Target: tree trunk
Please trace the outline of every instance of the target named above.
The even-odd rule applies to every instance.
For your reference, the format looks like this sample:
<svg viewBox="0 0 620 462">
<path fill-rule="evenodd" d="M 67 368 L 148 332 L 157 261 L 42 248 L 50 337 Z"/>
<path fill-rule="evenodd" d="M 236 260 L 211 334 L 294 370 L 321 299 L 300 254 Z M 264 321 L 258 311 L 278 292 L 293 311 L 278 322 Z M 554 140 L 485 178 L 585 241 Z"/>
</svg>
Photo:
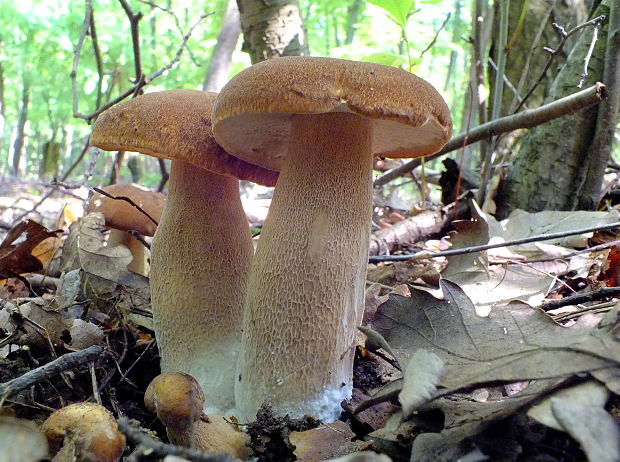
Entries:
<svg viewBox="0 0 620 462">
<path fill-rule="evenodd" d="M 236 0 L 228 0 L 226 9 L 216 43 L 211 56 L 202 89 L 203 91 L 218 92 L 227 82 L 231 66 L 232 56 L 238 40 L 241 31 L 240 24 L 239 10 L 237 6 Z"/>
<path fill-rule="evenodd" d="M 595 209 L 601 198 L 602 180 L 606 166 L 610 159 L 612 152 L 615 130 L 620 118 L 620 2 L 612 1 L 610 7 L 608 22 L 607 44 L 603 77 L 603 81 L 606 85 L 608 90 L 608 100 L 599 106 L 596 129 L 588 154 L 589 161 L 586 170 L 584 187 L 579 199 L 578 207 L 584 209 Z"/>
<path fill-rule="evenodd" d="M 308 47 L 298 0 L 237 0 L 240 13 L 241 23 L 244 39 L 242 50 L 248 53 L 253 64 L 275 57 L 284 56 L 302 56 L 308 54 Z"/>
<path fill-rule="evenodd" d="M 55 134 L 52 135 L 52 139 L 44 143 L 42 147 L 42 159 L 40 166 L 39 174 L 45 178 L 49 178 L 57 176 L 60 164 L 61 144 L 55 140 Z"/>
<path fill-rule="evenodd" d="M 345 39 L 345 45 L 351 45 L 353 41 L 354 35 L 359 18 L 364 6 L 364 0 L 353 0 L 347 11 L 347 23 Z"/>
<path fill-rule="evenodd" d="M 5 124 L 5 109 L 4 86 L 4 68 L 2 62 L 0 62 L 0 152 L 2 152 L 3 144 L 3 140 Z"/>
<path fill-rule="evenodd" d="M 23 83 L 21 103 L 18 119 L 16 136 L 13 148 L 13 161 L 12 163 L 14 176 L 18 176 L 19 172 L 19 166 L 24 145 L 25 127 L 28 115 L 29 97 L 30 99 L 29 90 L 29 83 L 26 77 L 24 77 Z"/>
<path fill-rule="evenodd" d="M 125 151 L 118 151 L 115 156 L 114 159 L 109 180 L 109 184 L 117 184 L 119 180 L 122 167 L 124 162 L 125 156 Z"/>
<path fill-rule="evenodd" d="M 585 179 L 589 150 L 595 131 L 598 107 L 593 108 L 560 118 L 529 130 L 520 141 L 520 147 L 514 164 L 500 188 L 496 200 L 498 206 L 497 213 L 500 218 L 508 215 L 513 209 L 520 208 L 530 211 L 551 210 L 572 210 L 576 208 Z M 593 31 L 592 27 L 587 27 L 579 33 L 578 41 L 552 84 L 547 101 L 551 101 L 576 92 L 582 71 L 585 56 L 592 41 Z M 605 22 L 600 28 L 600 33 L 588 65 L 588 76 L 584 83 L 585 88 L 602 79 L 603 75 L 607 30 L 607 26 Z M 608 0 L 599 5 L 593 16 L 609 15 Z"/>
<path fill-rule="evenodd" d="M 555 48 L 559 42 L 559 35 L 550 25 L 554 21 L 567 30 L 587 20 L 587 9 L 584 0 L 572 0 L 568 6 L 565 2 L 551 2 L 547 0 L 529 0 L 522 23 L 520 20 L 523 13 L 523 1 L 510 1 L 509 13 L 507 65 L 505 71 L 505 77 L 517 90 L 518 95 L 523 97 L 534 84 L 549 59 L 549 53 L 544 51 L 543 47 Z M 575 38 L 569 40 L 564 47 L 563 54 L 555 58 L 555 62 L 547 72 L 545 78 L 548 83 L 539 85 L 527 102 L 528 107 L 536 107 L 541 105 L 547 94 L 551 83 L 557 75 L 560 67 L 576 42 Z M 519 103 L 519 98 L 509 87 L 505 86 L 500 114 L 506 115 L 514 111 Z M 490 55 L 496 62 L 496 47 L 499 19 L 499 12 L 495 11 L 494 42 Z M 496 72 L 491 66 L 489 70 L 492 87 L 495 87 Z"/>
</svg>

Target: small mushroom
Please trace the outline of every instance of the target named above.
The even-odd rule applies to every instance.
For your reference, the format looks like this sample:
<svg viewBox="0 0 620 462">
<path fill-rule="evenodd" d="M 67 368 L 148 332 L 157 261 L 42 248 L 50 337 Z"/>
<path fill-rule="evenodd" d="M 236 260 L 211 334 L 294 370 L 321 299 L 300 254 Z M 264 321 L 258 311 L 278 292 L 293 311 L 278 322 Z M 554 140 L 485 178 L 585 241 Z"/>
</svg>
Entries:
<svg viewBox="0 0 620 462">
<path fill-rule="evenodd" d="M 116 421 L 110 412 L 99 404 L 83 402 L 69 405 L 53 412 L 43 424 L 41 428 L 48 441 L 51 453 L 55 455 L 53 461 L 68 460 L 74 460 L 78 462 L 114 462 L 119 460 L 125 448 L 126 443 L 124 435 L 119 431 Z M 71 454 L 75 459 L 69 459 Z"/>
<path fill-rule="evenodd" d="M 230 156 L 215 142 L 211 129 L 211 110 L 216 94 L 189 90 L 172 90 L 147 94 L 113 107 L 101 114 L 93 126 L 90 144 L 108 150 L 130 150 L 172 160 L 167 202 L 151 248 L 151 264 L 150 279 L 154 328 L 161 357 L 161 367 L 164 372 L 182 371 L 193 375 L 211 399 L 206 410 L 211 413 L 224 413 L 234 407 L 234 374 L 240 343 L 243 308 L 253 247 L 249 227 L 239 196 L 239 178 L 270 186 L 276 183 L 277 172 L 264 169 Z"/>
<path fill-rule="evenodd" d="M 250 419 L 265 400 L 273 406 L 274 412 L 298 417 L 307 413 L 329 421 L 338 417 L 341 401 L 351 395 L 356 326 L 361 322 L 372 208 L 372 156 L 399 157 L 420 157 L 437 152 L 450 138 L 452 126 L 449 110 L 439 93 L 429 83 L 406 71 L 376 64 L 317 57 L 283 57 L 262 62 L 240 72 L 222 89 L 214 105 L 213 128 L 216 139 L 229 153 L 251 163 L 281 172 L 252 265 L 243 325 L 242 349 L 235 392 L 240 419 Z"/>
<path fill-rule="evenodd" d="M 170 443 L 206 451 L 225 452 L 243 460 L 247 460 L 251 454 L 247 445 L 248 439 L 246 434 L 220 416 L 208 416 L 202 413 L 205 399 L 204 394 L 197 381 L 190 375 L 183 373 L 164 373 L 156 377 L 147 388 L 144 399 L 146 407 L 157 415 L 166 428 Z"/>
<path fill-rule="evenodd" d="M 128 232 L 132 230 L 143 236 L 150 236 L 154 235 L 164 207 L 164 195 L 132 184 L 114 184 L 102 188 L 110 197 L 95 192 L 88 203 L 87 212 L 101 212 L 105 217 L 107 227 L 111 229 L 107 246 L 125 245 L 131 252 L 134 258 L 127 267 L 129 270 L 146 276 L 148 271 L 147 253 L 143 244 L 138 239 Z M 152 218 L 152 220 L 128 202 L 122 199 L 114 199 L 113 197 L 125 197 L 131 200 Z"/>
</svg>

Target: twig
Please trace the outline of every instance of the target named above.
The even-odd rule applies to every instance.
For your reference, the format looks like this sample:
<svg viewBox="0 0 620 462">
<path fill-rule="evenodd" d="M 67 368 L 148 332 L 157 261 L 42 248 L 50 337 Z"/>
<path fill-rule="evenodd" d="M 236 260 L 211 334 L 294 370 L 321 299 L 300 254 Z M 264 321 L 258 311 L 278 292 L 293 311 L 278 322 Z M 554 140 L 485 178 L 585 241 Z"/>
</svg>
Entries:
<svg viewBox="0 0 620 462">
<path fill-rule="evenodd" d="M 620 287 L 605 287 L 590 293 L 573 295 L 557 300 L 551 300 L 543 303 L 539 306 L 545 311 L 547 311 L 565 306 L 579 304 L 587 302 L 597 301 L 606 298 L 620 295 Z"/>
<path fill-rule="evenodd" d="M 134 60 L 135 80 L 139 84 L 142 80 L 143 74 L 141 62 L 141 57 L 139 39 L 139 23 L 143 16 L 141 12 L 135 14 L 126 0 L 118 0 L 124 10 L 130 23 L 132 42 Z M 139 90 L 142 86 L 137 86 L 135 87 Z"/>
<path fill-rule="evenodd" d="M 9 226 L 9 229 L 14 227 L 18 223 L 27 216 L 34 212 L 55 192 L 59 190 L 59 187 L 63 187 L 69 189 L 76 189 L 81 187 L 85 181 L 91 177 L 100 151 L 98 149 L 94 150 L 94 154 L 84 175 L 84 180 L 75 184 L 70 184 L 64 183 L 64 180 L 79 163 L 83 159 L 88 147 L 88 139 L 80 156 L 65 175 L 62 180 L 52 179 L 50 182 L 51 189 L 43 195 L 37 203 L 30 209 L 17 216 Z"/>
<path fill-rule="evenodd" d="M 610 309 L 616 305 L 617 301 L 610 301 L 597 304 L 581 307 L 577 310 L 562 314 L 563 315 L 553 315 L 553 319 L 558 322 L 562 322 L 570 320 L 582 316 L 586 313 L 601 313 L 610 311 Z"/>
<path fill-rule="evenodd" d="M 503 80 L 506 86 L 510 89 L 513 94 L 513 97 L 517 99 L 520 103 L 523 99 L 519 94 L 517 89 L 508 78 L 509 77 L 505 74 L 504 73 Z M 489 57 L 488 62 L 492 69 L 497 73 L 498 69 L 497 65 L 495 63 L 491 57 Z M 526 105 L 526 109 L 528 109 L 527 107 Z"/>
<path fill-rule="evenodd" d="M 437 153 L 426 157 L 426 160 L 434 159 L 447 153 L 495 135 L 519 129 L 532 127 L 580 110 L 588 108 L 599 103 L 607 98 L 606 86 L 601 83 L 597 83 L 591 87 L 537 108 L 524 111 L 497 119 L 478 126 L 468 132 L 462 133 L 454 137 Z M 375 179 L 373 185 L 376 187 L 381 186 L 397 178 L 406 174 L 421 164 L 420 158 L 415 158 L 389 171 Z"/>
<path fill-rule="evenodd" d="M 72 69 L 70 75 L 72 87 L 72 105 L 74 117 L 78 114 L 78 109 L 79 101 L 77 79 L 77 73 L 81 51 L 90 26 L 92 15 L 92 0 L 85 0 L 85 15 L 82 30 L 79 37 L 74 54 Z"/>
<path fill-rule="evenodd" d="M 60 278 L 53 277 L 42 274 L 32 273 L 24 276 L 27 281 L 34 287 L 40 287 L 50 289 L 57 289 L 60 285 Z"/>
<path fill-rule="evenodd" d="M 576 26 L 574 28 L 567 32 L 562 27 L 555 23 L 552 23 L 553 28 L 560 35 L 561 39 L 557 47 L 553 49 L 546 47 L 542 48 L 550 54 L 550 57 L 535 83 L 525 95 L 522 102 L 515 108 L 515 113 L 519 111 L 523 105 L 542 81 L 550 68 L 555 57 L 562 51 L 565 44 L 569 37 L 585 27 L 592 26 L 596 27 L 606 18 L 603 16 L 599 16 Z"/>
<path fill-rule="evenodd" d="M 91 380 L 93 392 L 93 396 L 96 403 L 100 405 L 102 404 L 101 397 L 99 393 L 98 388 L 95 368 L 93 362 L 89 362 L 89 369 Z"/>
<path fill-rule="evenodd" d="M 600 22 L 599 22 L 594 25 L 592 39 L 585 57 L 583 61 L 583 68 L 580 80 L 578 84 L 577 83 L 577 88 L 582 88 L 583 85 L 588 74 L 588 68 L 591 57 L 594 50 L 595 45 L 598 39 L 598 34 L 599 30 Z"/>
<path fill-rule="evenodd" d="M 69 168 L 61 178 L 62 182 L 66 181 L 76 167 L 80 164 L 89 148 L 90 142 L 90 136 L 88 136 L 78 158 L 76 160 Z M 87 168 L 84 177 L 86 179 L 91 178 L 95 163 L 96 162 L 91 162 L 90 168 Z M 99 154 L 99 150 L 98 149 L 94 151 L 95 161 Z"/>
<path fill-rule="evenodd" d="M 110 194 L 99 188 L 95 187 L 94 186 L 93 190 L 100 194 L 105 196 L 114 200 L 121 200 L 127 202 L 143 214 L 152 222 L 156 225 L 158 225 L 158 222 L 130 198 L 125 196 L 115 196 Z"/>
<path fill-rule="evenodd" d="M 66 354 L 38 368 L 32 370 L 16 378 L 4 383 L 0 383 L 0 407 L 2 406 L 2 402 L 14 394 L 35 384 L 54 377 L 67 370 L 81 366 L 85 363 L 96 360 L 100 356 L 103 351 L 103 347 L 95 345 L 79 351 Z"/>
<path fill-rule="evenodd" d="M 148 0 L 137 0 L 140 2 L 147 5 L 153 7 L 151 8 L 156 8 L 166 13 L 172 17 L 175 23 L 177 29 L 182 38 L 184 34 L 177 15 L 170 9 L 161 6 L 152 1 Z M 200 63 L 193 53 L 189 45 L 186 47 L 190 57 L 191 61 L 198 67 L 202 66 L 205 63 Z"/>
<path fill-rule="evenodd" d="M 436 31 L 434 36 L 432 40 L 420 54 L 419 56 L 421 57 L 433 47 L 438 39 L 438 37 L 440 33 L 446 26 L 450 18 L 452 13 L 448 13 L 448 14 L 439 29 Z"/>
<path fill-rule="evenodd" d="M 613 228 L 620 227 L 620 222 L 615 222 L 607 224 L 595 226 L 576 230 L 531 236 L 526 238 L 512 240 L 499 243 L 468 247 L 437 252 L 422 251 L 414 254 L 404 255 L 395 255 L 373 256 L 369 257 L 369 262 L 396 261 L 417 260 L 422 259 L 443 257 L 475 253 L 491 249 L 511 246 L 534 242 L 556 239 L 569 236 L 605 230 Z"/>
<path fill-rule="evenodd" d="M 133 94 L 145 85 L 151 82 L 173 67 L 180 59 L 190 37 L 196 27 L 207 17 L 214 13 L 202 14 L 197 21 L 190 27 L 189 31 L 185 34 L 174 58 L 167 64 L 149 76 L 143 78 L 127 90 L 115 98 L 111 100 L 90 114 L 86 114 L 79 112 L 78 101 L 77 78 L 77 70 L 80 54 L 84 39 L 88 30 L 88 26 L 83 30 L 78 42 L 74 56 L 74 65 L 71 74 L 73 93 L 73 117 L 90 121 L 109 108 Z M 92 14 L 92 0 L 86 0 L 86 5 L 85 26 L 89 24 L 90 18 Z"/>
<path fill-rule="evenodd" d="M 134 445 L 138 446 L 137 450 L 149 455 L 150 458 L 154 457 L 163 458 L 169 455 L 178 456 L 193 462 L 236 462 L 239 460 L 230 455 L 222 453 L 208 453 L 194 449 L 177 446 L 160 442 L 156 440 L 133 425 L 129 419 L 125 417 L 121 417 L 117 420 L 120 431 L 126 436 L 128 441 Z M 141 460 L 138 456 L 136 460 Z"/>
</svg>

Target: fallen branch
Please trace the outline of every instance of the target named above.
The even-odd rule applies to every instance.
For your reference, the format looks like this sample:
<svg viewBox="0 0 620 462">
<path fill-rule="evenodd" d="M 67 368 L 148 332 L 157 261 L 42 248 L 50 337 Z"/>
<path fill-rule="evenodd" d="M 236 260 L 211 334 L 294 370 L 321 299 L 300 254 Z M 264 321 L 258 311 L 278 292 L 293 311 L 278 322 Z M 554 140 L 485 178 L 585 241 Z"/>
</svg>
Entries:
<svg viewBox="0 0 620 462">
<path fill-rule="evenodd" d="M 236 462 L 239 460 L 230 455 L 223 453 L 214 453 L 210 454 L 199 450 L 163 443 L 158 441 L 134 426 L 128 418 L 124 417 L 120 417 L 117 422 L 120 430 L 127 438 L 129 442 L 137 446 L 136 452 L 125 460 L 141 460 L 140 455 L 148 456 L 150 460 L 154 457 L 163 458 L 169 455 L 177 456 L 193 462 Z"/>
<path fill-rule="evenodd" d="M 2 406 L 2 402 L 14 394 L 35 384 L 52 378 L 67 370 L 77 367 L 89 362 L 93 361 L 99 357 L 104 350 L 101 346 L 95 345 L 76 352 L 68 353 L 42 366 L 32 370 L 16 378 L 4 383 L 0 383 L 0 407 Z"/>
<path fill-rule="evenodd" d="M 459 217 L 455 216 L 457 208 L 454 203 L 447 207 L 437 210 L 428 210 L 399 222 L 388 228 L 380 230 L 372 234 L 369 243 L 369 255 L 373 256 L 377 255 L 390 253 L 394 248 L 410 245 L 416 242 L 426 239 L 430 236 L 440 233 L 444 228 L 457 218 L 464 218 L 469 211 L 468 199 L 470 195 L 459 200 L 458 211 Z M 370 257 L 371 262 L 375 260 Z"/>
<path fill-rule="evenodd" d="M 620 222 L 614 222 L 608 224 L 564 232 L 551 233 L 532 236 L 525 238 L 506 241 L 500 243 L 474 246 L 437 252 L 423 251 L 414 254 L 373 256 L 369 258 L 369 262 L 400 261 L 415 260 L 444 257 L 474 253 L 491 249 L 542 241 L 555 239 L 592 232 L 600 231 L 618 227 L 620 227 Z"/>
<path fill-rule="evenodd" d="M 426 161 L 431 160 L 455 150 L 493 136 L 519 129 L 528 128 L 539 125 L 549 121 L 590 107 L 600 103 L 607 98 L 606 86 L 600 82 L 591 87 L 537 108 L 531 109 L 491 121 L 476 127 L 468 132 L 459 134 L 451 139 L 441 151 L 425 158 Z M 376 188 L 408 173 L 421 164 L 421 158 L 415 158 L 389 171 L 375 179 L 373 184 Z"/>
<path fill-rule="evenodd" d="M 545 311 L 547 311 L 570 305 L 574 305 L 601 300 L 610 297 L 615 297 L 620 296 L 620 287 L 605 287 L 586 294 L 579 294 L 566 297 L 556 300 L 550 300 L 541 304 L 541 308 Z"/>
</svg>

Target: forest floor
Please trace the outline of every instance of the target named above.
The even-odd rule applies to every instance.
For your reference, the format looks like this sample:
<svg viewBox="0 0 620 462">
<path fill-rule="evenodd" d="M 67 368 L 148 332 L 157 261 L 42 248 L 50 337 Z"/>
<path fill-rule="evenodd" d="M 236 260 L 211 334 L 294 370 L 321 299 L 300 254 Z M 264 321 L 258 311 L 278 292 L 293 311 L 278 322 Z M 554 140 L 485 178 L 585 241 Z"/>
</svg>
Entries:
<svg viewBox="0 0 620 462">
<path fill-rule="evenodd" d="M 566 231 L 565 237 L 440 258 L 418 257 L 397 262 L 381 256 L 368 265 L 365 324 L 356 353 L 353 399 L 344 402 L 340 421 L 326 424 L 311 418 L 297 420 L 274 417 L 264 408 L 254 424 L 239 426 L 247 432 L 253 455 L 262 461 L 356 460 L 363 453 L 371 461 L 437 461 L 470 460 L 541 461 L 620 460 L 620 317 L 616 300 L 620 295 L 620 254 L 616 252 L 618 212 L 546 212 L 518 215 L 501 224 L 473 205 L 470 220 L 458 224 L 441 221 L 442 209 L 420 214 L 387 210 L 374 218 L 373 241 L 377 248 L 388 248 L 391 255 L 423 251 L 435 252 Z M 188 451 L 168 443 L 165 427 L 143 403 L 147 385 L 159 374 L 159 358 L 152 328 L 148 279 L 129 272 L 105 251 L 105 235 L 100 222 L 82 212 L 88 188 L 59 189 L 40 203 L 50 188 L 42 184 L 1 179 L 0 190 L 0 266 L 0 447 L 10 448 L 9 460 L 41 460 L 46 449 L 38 428 L 55 410 L 76 402 L 99 402 L 118 419 L 128 441 L 121 460 L 160 460 L 171 453 L 189 460 L 232 460 L 228 457 Z M 610 227 L 611 231 L 569 233 L 586 227 Z M 21 215 L 35 208 L 26 223 Z M 7 444 L 20 438 L 29 444 Z"/>
</svg>

